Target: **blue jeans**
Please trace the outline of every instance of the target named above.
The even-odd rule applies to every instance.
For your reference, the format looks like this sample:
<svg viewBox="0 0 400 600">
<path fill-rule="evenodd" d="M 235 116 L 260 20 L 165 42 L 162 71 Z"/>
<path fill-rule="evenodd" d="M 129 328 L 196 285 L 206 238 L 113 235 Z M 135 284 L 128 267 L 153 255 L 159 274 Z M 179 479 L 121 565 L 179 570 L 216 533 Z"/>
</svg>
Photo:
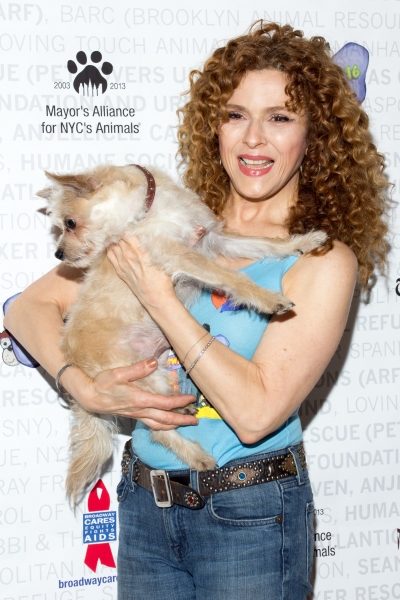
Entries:
<svg viewBox="0 0 400 600">
<path fill-rule="evenodd" d="M 119 514 L 120 527 L 118 565 L 118 600 L 305 600 L 312 590 L 310 583 L 314 544 L 313 527 L 313 500 L 307 470 L 302 471 L 295 447 L 290 447 L 298 468 L 298 475 L 281 480 L 215 494 L 208 499 L 203 509 L 193 510 L 177 505 L 167 508 L 157 508 L 152 493 L 132 482 L 130 477 L 123 476 L 117 488 L 120 503 Z M 257 459 L 282 454 L 281 450 L 265 454 L 255 455 Z M 191 472 L 191 486 L 196 488 L 196 472 Z M 232 465 L 242 461 L 232 461 Z"/>
</svg>

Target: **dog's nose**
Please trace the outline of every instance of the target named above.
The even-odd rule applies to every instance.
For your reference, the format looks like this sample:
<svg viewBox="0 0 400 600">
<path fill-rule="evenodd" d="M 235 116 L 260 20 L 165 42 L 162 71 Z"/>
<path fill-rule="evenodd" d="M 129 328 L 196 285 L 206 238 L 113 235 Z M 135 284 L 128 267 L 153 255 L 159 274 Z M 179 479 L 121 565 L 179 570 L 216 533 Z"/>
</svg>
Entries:
<svg viewBox="0 0 400 600">
<path fill-rule="evenodd" d="M 63 250 L 61 249 L 57 249 L 57 251 L 55 253 L 55 257 L 60 260 L 63 260 Z"/>
</svg>

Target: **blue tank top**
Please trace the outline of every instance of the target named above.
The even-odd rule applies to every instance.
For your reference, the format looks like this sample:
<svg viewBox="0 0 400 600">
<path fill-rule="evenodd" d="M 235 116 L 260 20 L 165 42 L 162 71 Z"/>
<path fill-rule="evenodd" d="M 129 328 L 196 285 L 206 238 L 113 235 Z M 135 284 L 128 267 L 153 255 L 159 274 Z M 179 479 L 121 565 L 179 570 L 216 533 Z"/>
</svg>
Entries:
<svg viewBox="0 0 400 600">
<path fill-rule="evenodd" d="M 244 458 L 253 454 L 277 450 L 300 442 L 302 438 L 302 430 L 297 411 L 277 430 L 256 443 L 249 445 L 243 444 L 232 429 L 209 403 L 185 372 L 176 356 L 171 351 L 167 366 L 174 383 L 176 393 L 193 394 L 196 398 L 199 422 L 197 426 L 182 427 L 178 428 L 179 433 L 186 438 L 199 442 L 204 449 L 215 457 L 219 467 L 234 459 Z M 234 307 L 223 297 L 214 292 L 204 292 L 189 310 L 195 319 L 222 343 L 250 361 L 270 320 L 270 315 L 260 314 L 240 307 Z M 184 469 L 188 466 L 179 460 L 175 454 L 152 441 L 148 427 L 138 420 L 132 435 L 132 444 L 136 453 L 142 461 L 154 468 L 169 470 Z M 291 256 L 281 259 L 263 259 L 240 270 L 260 286 L 275 291 L 281 291 L 281 281 L 283 276 L 296 261 L 297 256 Z M 246 410 L 247 398 L 243 397 L 243 410 Z"/>
</svg>

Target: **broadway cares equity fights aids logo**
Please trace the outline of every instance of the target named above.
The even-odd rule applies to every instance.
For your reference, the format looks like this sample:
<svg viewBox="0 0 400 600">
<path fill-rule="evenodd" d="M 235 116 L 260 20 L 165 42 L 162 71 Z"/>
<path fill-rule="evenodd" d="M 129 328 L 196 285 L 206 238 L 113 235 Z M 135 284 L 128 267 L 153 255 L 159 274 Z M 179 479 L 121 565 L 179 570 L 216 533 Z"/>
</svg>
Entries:
<svg viewBox="0 0 400 600">
<path fill-rule="evenodd" d="M 116 541 L 117 537 L 116 525 L 117 521 L 116 516 L 116 511 L 109 511 L 110 503 L 110 496 L 102 480 L 100 478 L 91 491 L 88 498 L 88 513 L 83 514 L 83 543 L 88 545 L 84 562 L 92 571 L 96 572 L 98 561 L 105 566 L 116 568 L 114 558 L 110 546 L 110 542 Z"/>
<path fill-rule="evenodd" d="M 116 568 L 115 561 L 109 544 L 117 540 L 116 521 L 116 511 L 110 511 L 110 496 L 102 480 L 100 478 L 91 491 L 88 498 L 88 512 L 83 515 L 83 543 L 88 545 L 87 548 L 84 562 L 92 571 L 96 573 L 98 564 L 112 568 Z M 117 575 L 105 575 L 107 576 L 83 577 L 79 579 L 65 580 L 59 580 L 58 585 L 59 589 L 75 587 L 98 586 L 107 583 L 113 583 L 117 581 Z"/>
</svg>

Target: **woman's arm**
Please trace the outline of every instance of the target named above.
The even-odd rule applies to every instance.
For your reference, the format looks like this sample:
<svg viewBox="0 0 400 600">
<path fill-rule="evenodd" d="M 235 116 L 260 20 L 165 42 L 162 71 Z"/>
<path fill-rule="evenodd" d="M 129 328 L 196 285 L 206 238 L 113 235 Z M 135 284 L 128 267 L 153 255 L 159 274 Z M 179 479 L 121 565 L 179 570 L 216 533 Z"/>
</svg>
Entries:
<svg viewBox="0 0 400 600">
<path fill-rule="evenodd" d="M 4 325 L 51 375 L 55 377 L 65 361 L 58 344 L 61 328 L 69 306 L 75 302 L 79 291 L 81 272 L 65 265 L 60 264 L 25 290 L 10 306 L 4 318 Z"/>
<path fill-rule="evenodd" d="M 109 370 L 101 373 L 93 380 L 88 377 L 77 367 L 71 367 L 64 372 L 61 378 L 61 383 L 82 406 L 88 410 L 99 413 L 111 414 L 141 420 L 154 430 L 170 429 L 183 425 L 197 425 L 195 417 L 169 412 L 174 408 L 185 406 L 194 401 L 193 396 L 166 397 L 145 392 L 136 387 L 132 382 L 148 375 L 156 369 L 157 361 L 153 359 L 137 363 L 129 367 Z M 27 288 L 10 306 L 4 320 L 4 325 L 54 378 L 66 361 L 59 347 L 60 332 L 68 309 L 77 299 L 81 280 L 81 273 L 77 270 L 61 264 Z"/>
<path fill-rule="evenodd" d="M 346 324 L 357 273 L 357 263 L 353 252 L 339 241 L 330 252 L 323 256 L 303 256 L 288 272 L 283 281 L 284 292 L 296 304 L 295 309 L 286 315 L 273 317 L 251 361 L 245 359 L 216 340 L 207 350 L 191 372 L 191 377 L 207 398 L 245 444 L 252 444 L 274 431 L 291 415 L 316 384 L 336 349 Z M 122 241 L 108 253 L 120 277 L 124 279 L 164 332 L 182 361 L 186 355 L 185 366 L 191 365 L 211 336 L 203 337 L 205 331 L 179 302 L 168 278 L 149 264 L 146 256 L 140 251 L 137 241 L 132 239 Z"/>
</svg>

